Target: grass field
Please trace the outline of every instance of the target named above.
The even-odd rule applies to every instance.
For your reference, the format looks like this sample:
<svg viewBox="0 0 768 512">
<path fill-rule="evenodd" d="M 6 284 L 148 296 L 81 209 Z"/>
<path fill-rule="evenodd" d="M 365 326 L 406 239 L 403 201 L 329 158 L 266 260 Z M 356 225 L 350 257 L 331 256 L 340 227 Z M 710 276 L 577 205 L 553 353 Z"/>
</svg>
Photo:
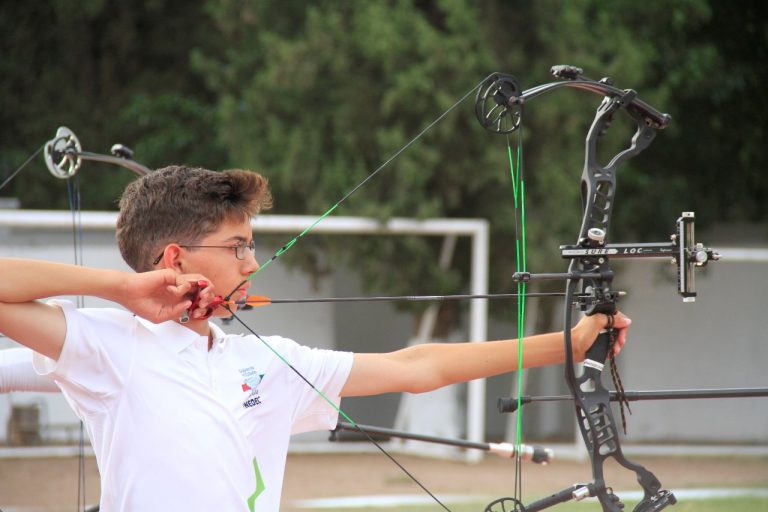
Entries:
<svg viewBox="0 0 768 512">
<path fill-rule="evenodd" d="M 768 511 L 768 499 L 748 498 L 730 498 L 728 499 L 719 499 L 699 500 L 676 504 L 675 506 L 665 509 L 673 512 L 763 512 Z M 557 505 L 552 509 L 561 512 L 588 512 L 600 510 L 599 504 L 593 501 L 587 501 L 578 503 L 565 503 Z M 488 503 L 477 503 L 450 507 L 452 512 L 482 512 Z M 414 510 L 413 506 L 391 508 L 375 508 L 379 512 L 402 512 Z M 370 507 L 344 510 L 348 512 L 358 512 L 371 511 Z M 629 501 L 625 502 L 627 512 L 631 511 L 637 502 Z M 428 511 L 428 507 L 419 507 L 419 510 Z M 430 508 L 437 510 L 434 506 Z"/>
<path fill-rule="evenodd" d="M 290 454 L 284 485 L 282 512 L 328 511 L 353 512 L 368 510 L 383 512 L 428 512 L 445 510 L 433 502 L 389 461 L 376 454 L 326 454 Z M 678 496 L 678 504 L 665 510 L 672 512 L 768 512 L 768 457 L 641 457 L 636 460 L 653 471 L 664 485 Z M 455 512 L 483 512 L 490 501 L 511 494 L 514 470 L 509 460 L 489 456 L 474 464 L 459 461 L 398 455 L 399 461 Z M 0 457 L 0 509 L 4 512 L 71 512 L 77 509 L 77 489 L 78 461 L 76 457 L 20 458 Z M 524 496 L 527 503 L 578 482 L 591 481 L 589 465 L 582 461 L 556 460 L 548 466 L 526 464 L 524 468 Z M 639 489 L 633 474 L 607 466 L 606 478 L 626 504 L 625 510 L 632 511 Z M 86 458 L 86 503 L 97 503 L 99 494 L 98 474 L 93 457 Z M 551 509 L 561 512 L 598 512 L 601 506 L 593 500 L 560 504 Z M 754 490 L 753 496 L 723 496 L 727 491 Z M 389 498 L 387 506 L 382 498 Z"/>
<path fill-rule="evenodd" d="M 727 499 L 717 499 L 699 500 L 680 503 L 665 509 L 672 512 L 768 512 L 768 499 L 750 498 L 729 498 Z M 578 503 L 565 503 L 557 505 L 551 509 L 560 512 L 591 512 L 600 511 L 599 504 L 593 501 L 586 501 Z M 441 510 L 438 506 L 419 506 L 407 505 L 409 506 L 374 508 L 378 512 L 405 512 L 414 510 L 418 511 Z M 449 507 L 452 512 L 484 512 L 487 503 L 478 502 Z M 344 508 L 345 512 L 363 512 L 372 510 L 371 506 L 363 508 Z M 627 500 L 625 510 L 632 511 L 637 502 Z M 513 512 L 508 508 L 505 512 Z M 502 512 L 500 508 L 497 512 Z"/>
<path fill-rule="evenodd" d="M 768 511 L 768 493 L 763 489 L 754 489 L 759 496 L 698 497 L 682 497 L 678 503 L 666 509 L 672 512 L 725 512 L 729 511 L 750 512 L 763 512 Z M 360 512 L 374 510 L 378 512 L 435 511 L 444 510 L 441 506 L 433 502 L 410 503 L 390 506 L 382 505 L 377 500 L 362 506 L 349 506 L 327 502 L 313 506 L 308 502 L 300 509 L 307 510 L 342 510 L 346 512 Z M 489 498 L 459 503 L 453 503 L 449 500 L 444 504 L 453 512 L 483 512 L 495 498 Z M 588 512 L 601 510 L 599 503 L 594 499 L 587 499 L 580 502 L 570 502 L 557 504 L 552 508 L 562 512 Z M 488 512 L 513 512 L 512 503 L 506 502 L 505 508 L 497 504 Z M 631 511 L 638 504 L 638 500 L 628 499 L 623 501 L 626 510 Z M 744 488 L 745 493 L 749 495 L 749 490 Z"/>
</svg>

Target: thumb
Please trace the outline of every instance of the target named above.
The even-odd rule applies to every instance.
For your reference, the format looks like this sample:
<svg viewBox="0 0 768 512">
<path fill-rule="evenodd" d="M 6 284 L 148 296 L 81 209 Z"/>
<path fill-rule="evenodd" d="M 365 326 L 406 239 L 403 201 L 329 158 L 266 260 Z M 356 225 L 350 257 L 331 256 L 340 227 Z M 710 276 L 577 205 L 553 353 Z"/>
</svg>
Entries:
<svg viewBox="0 0 768 512">
<path fill-rule="evenodd" d="M 177 318 L 183 314 L 187 310 L 191 307 L 193 301 L 189 300 L 185 300 L 173 306 L 170 310 L 170 318 Z"/>
</svg>

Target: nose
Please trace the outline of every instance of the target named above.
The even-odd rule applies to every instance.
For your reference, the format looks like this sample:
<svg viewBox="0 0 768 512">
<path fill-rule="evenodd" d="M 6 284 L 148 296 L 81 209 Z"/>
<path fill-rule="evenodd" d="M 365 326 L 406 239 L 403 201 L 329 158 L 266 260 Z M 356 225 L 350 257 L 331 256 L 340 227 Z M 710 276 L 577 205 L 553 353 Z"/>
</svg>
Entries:
<svg viewBox="0 0 768 512">
<path fill-rule="evenodd" d="M 242 261 L 244 262 L 243 269 L 244 273 L 249 275 L 257 271 L 261 267 L 256 259 L 254 252 L 247 250 L 245 257 Z"/>
</svg>

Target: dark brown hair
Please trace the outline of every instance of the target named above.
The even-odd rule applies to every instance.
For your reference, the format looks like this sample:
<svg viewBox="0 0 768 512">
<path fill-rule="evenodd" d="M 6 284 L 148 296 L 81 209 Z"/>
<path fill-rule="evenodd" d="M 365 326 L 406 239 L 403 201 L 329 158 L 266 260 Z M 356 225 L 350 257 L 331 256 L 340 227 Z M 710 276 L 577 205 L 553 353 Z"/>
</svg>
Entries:
<svg viewBox="0 0 768 512">
<path fill-rule="evenodd" d="M 170 243 L 196 244 L 203 237 L 215 231 L 224 222 L 231 219 L 250 219 L 263 210 L 271 207 L 271 196 L 266 178 L 255 172 L 237 169 L 216 172 L 205 169 L 182 166 L 169 166 L 152 172 L 129 184 L 124 191 L 120 200 L 120 211 L 117 223 L 117 241 L 123 260 L 137 272 L 152 270 L 152 260 Z"/>
</svg>

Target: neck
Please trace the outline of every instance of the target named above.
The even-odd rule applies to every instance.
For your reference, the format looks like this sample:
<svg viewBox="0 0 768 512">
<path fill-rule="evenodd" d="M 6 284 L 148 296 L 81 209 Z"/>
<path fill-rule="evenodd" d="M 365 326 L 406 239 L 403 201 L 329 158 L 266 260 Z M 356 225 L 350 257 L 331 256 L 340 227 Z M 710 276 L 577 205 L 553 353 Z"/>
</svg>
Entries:
<svg viewBox="0 0 768 512">
<path fill-rule="evenodd" d="M 189 322 L 182 324 L 180 322 L 176 322 L 192 330 L 198 334 L 202 336 L 208 336 L 208 349 L 210 350 L 212 346 L 212 332 L 209 324 L 207 319 L 205 320 L 190 320 Z"/>
</svg>

